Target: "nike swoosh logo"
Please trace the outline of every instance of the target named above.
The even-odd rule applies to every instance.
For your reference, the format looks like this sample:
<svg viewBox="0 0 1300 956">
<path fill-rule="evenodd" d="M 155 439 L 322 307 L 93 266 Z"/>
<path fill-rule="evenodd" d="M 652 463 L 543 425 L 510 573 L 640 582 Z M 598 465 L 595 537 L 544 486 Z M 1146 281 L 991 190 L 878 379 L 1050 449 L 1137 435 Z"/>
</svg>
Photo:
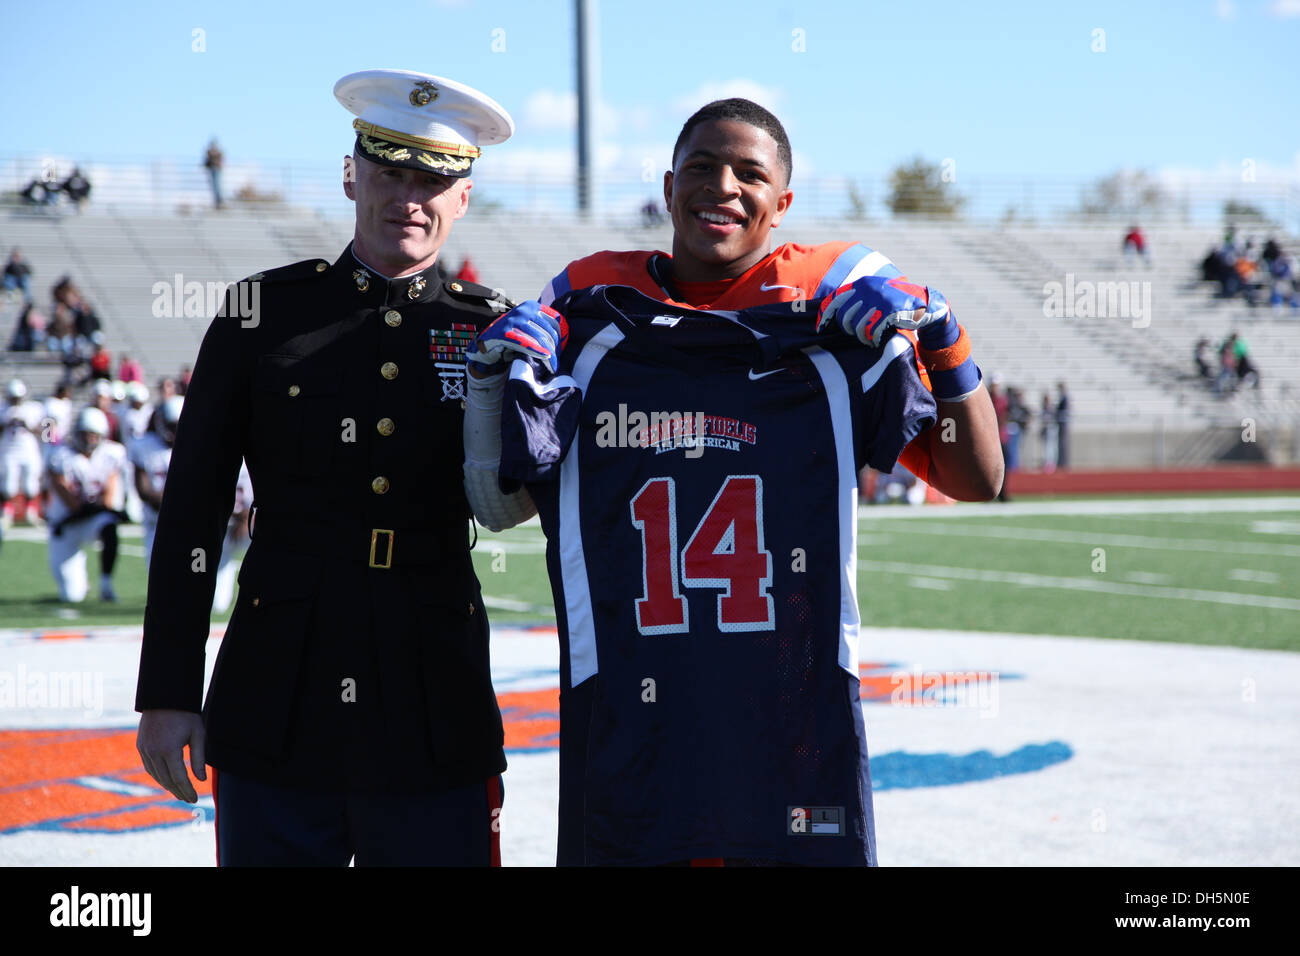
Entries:
<svg viewBox="0 0 1300 956">
<path fill-rule="evenodd" d="M 798 287 L 786 285 L 769 285 L 765 283 L 760 285 L 760 291 L 770 291 L 776 289 L 789 289 L 793 291 L 799 291 Z"/>
<path fill-rule="evenodd" d="M 766 372 L 756 374 L 752 369 L 748 371 L 748 376 L 751 381 L 756 381 L 762 378 L 775 374 L 784 370 L 779 368 Z"/>
</svg>

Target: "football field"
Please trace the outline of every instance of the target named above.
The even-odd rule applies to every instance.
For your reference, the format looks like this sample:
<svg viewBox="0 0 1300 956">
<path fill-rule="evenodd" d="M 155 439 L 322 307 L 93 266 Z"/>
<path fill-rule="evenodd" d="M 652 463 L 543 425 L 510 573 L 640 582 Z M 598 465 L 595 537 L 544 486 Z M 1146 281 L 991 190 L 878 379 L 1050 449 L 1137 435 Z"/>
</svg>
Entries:
<svg viewBox="0 0 1300 956">
<path fill-rule="evenodd" d="M 863 626 L 860 656 L 881 863 L 887 865 L 1205 865 L 1300 864 L 1300 733 L 1300 496 L 1216 496 L 1163 498 L 1019 501 L 1008 504 L 862 508 L 859 516 L 858 583 Z M 211 797 L 195 808 L 172 801 L 145 777 L 134 750 L 132 704 L 145 586 L 139 540 L 127 531 L 116 577 L 118 604 L 96 601 L 97 559 L 91 555 L 92 598 L 77 608 L 56 602 L 42 532 L 15 527 L 0 550 L 0 864 L 211 864 Z M 493 668 L 510 750 L 501 840 L 506 864 L 547 865 L 553 860 L 557 766 L 557 649 L 541 529 L 535 522 L 499 536 L 481 531 L 475 557 L 493 625 Z M 210 668 L 223 624 L 218 617 L 208 646 Z"/>
</svg>

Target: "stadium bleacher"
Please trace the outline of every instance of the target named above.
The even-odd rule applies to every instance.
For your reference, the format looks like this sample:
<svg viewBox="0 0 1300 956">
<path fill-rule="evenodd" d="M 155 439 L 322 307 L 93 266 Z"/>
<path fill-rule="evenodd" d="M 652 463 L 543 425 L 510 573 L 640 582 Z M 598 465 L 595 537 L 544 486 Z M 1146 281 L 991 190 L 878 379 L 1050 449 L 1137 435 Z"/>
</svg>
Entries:
<svg viewBox="0 0 1300 956">
<path fill-rule="evenodd" d="M 1266 453 L 1276 460 L 1295 460 L 1300 401 L 1291 374 L 1300 355 L 1300 314 L 1214 298 L 1212 285 L 1201 282 L 1196 265 L 1221 235 L 1215 226 L 1148 226 L 1152 264 L 1126 263 L 1121 250 L 1122 224 L 1037 226 L 928 221 L 887 223 L 788 219 L 775 238 L 806 243 L 853 238 L 884 252 L 910 277 L 942 288 L 973 337 L 982 369 L 1020 387 L 1031 407 L 1060 380 L 1069 383 L 1077 460 L 1116 464 L 1186 464 L 1213 459 L 1221 450 L 1221 436 L 1249 417 L 1270 440 Z M 44 308 L 51 284 L 64 273 L 72 274 L 104 322 L 105 341 L 116 359 L 126 352 L 143 362 L 150 382 L 192 363 L 209 318 L 155 314 L 156 282 L 170 302 L 174 282 L 228 283 L 267 268 L 311 257 L 335 258 L 351 238 L 352 222 L 280 209 L 177 216 L 148 215 L 102 210 L 93 215 L 57 216 L 10 211 L 0 214 L 0 247 L 20 246 L 33 266 L 33 295 Z M 671 226 L 641 227 L 488 210 L 459 221 L 442 254 L 453 273 L 464 256 L 471 254 L 483 278 L 517 300 L 535 296 L 563 263 L 601 249 L 671 248 Z M 1046 316 L 1046 283 L 1137 283 L 1139 304 L 1149 291 L 1150 316 Z M 1247 339 L 1262 386 L 1217 398 L 1195 374 L 1192 356 L 1197 338 L 1221 341 L 1232 330 Z M 0 378 L 20 374 L 39 391 L 53 386 L 60 366 L 38 357 L 8 352 Z M 0 310 L 0 335 L 7 344 L 19 304 L 11 297 Z"/>
</svg>

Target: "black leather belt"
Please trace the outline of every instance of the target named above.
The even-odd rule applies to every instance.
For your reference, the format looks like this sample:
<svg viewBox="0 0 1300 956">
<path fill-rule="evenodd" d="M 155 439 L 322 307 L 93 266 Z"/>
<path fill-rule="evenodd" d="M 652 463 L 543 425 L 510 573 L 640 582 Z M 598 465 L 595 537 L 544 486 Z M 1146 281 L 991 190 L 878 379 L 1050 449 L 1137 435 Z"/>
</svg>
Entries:
<svg viewBox="0 0 1300 956">
<path fill-rule="evenodd" d="M 271 515 L 255 508 L 250 526 L 250 539 L 263 547 L 334 557 L 359 563 L 381 570 L 454 564 L 467 561 L 468 528 L 466 523 L 447 524 L 438 528 L 368 528 L 356 523 L 323 522 L 304 516 Z"/>
</svg>

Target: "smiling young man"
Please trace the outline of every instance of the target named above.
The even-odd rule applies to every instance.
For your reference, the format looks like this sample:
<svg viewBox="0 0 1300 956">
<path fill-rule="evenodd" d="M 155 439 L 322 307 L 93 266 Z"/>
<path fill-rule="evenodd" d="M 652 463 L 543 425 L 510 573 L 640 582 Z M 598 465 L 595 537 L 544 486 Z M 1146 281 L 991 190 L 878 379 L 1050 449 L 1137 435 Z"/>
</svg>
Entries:
<svg viewBox="0 0 1300 956">
<path fill-rule="evenodd" d="M 448 233 L 468 209 L 471 165 L 483 145 L 502 142 L 514 132 L 511 118 L 497 103 L 467 86 L 423 73 L 379 69 L 346 76 L 335 85 L 335 97 L 356 117 L 354 150 L 345 162 L 343 191 L 355 204 L 355 239 L 335 262 L 311 259 L 249 278 L 255 294 L 232 295 L 205 335 L 180 417 L 157 520 L 136 705 L 142 713 L 137 744 L 148 773 L 178 799 L 196 802 L 182 750 L 198 780 L 212 764 L 218 862 L 224 865 L 485 865 L 497 862 L 503 732 L 489 673 L 487 621 L 471 559 L 461 465 L 465 345 L 508 306 L 488 288 L 440 279 L 434 268 Z M 239 592 L 204 701 L 204 655 L 218 564 L 243 458 L 255 493 L 249 550 L 239 573 Z"/>
<path fill-rule="evenodd" d="M 966 337 L 939 292 L 909 283 L 884 255 L 853 242 L 771 247 L 771 234 L 791 207 L 791 149 L 780 121 L 758 105 L 737 98 L 709 104 L 685 122 L 663 188 L 674 227 L 672 252 L 601 252 L 569 264 L 533 303 L 524 303 L 483 332 L 471 357 L 470 409 L 466 422 L 466 484 L 476 515 L 493 530 L 510 525 L 494 502 L 499 460 L 501 476 L 531 481 L 542 516 L 561 633 L 561 717 L 559 863 L 668 862 L 720 857 L 729 861 L 875 863 L 876 851 L 857 679 L 856 474 L 864 462 L 888 469 L 898 460 L 954 498 L 987 499 L 1002 479 L 996 422 Z M 656 433 L 653 450 L 606 451 L 590 434 L 592 419 L 610 408 L 680 408 L 688 393 L 709 409 L 706 432 L 691 439 L 718 452 L 682 458 Z M 511 400 L 499 370 L 521 353 L 540 364 L 511 370 Z M 680 305 L 733 313 L 732 324 L 674 309 Z M 503 400 L 508 432 L 524 438 L 501 454 Z M 578 415 L 554 397 L 567 391 L 582 398 Z M 627 286 L 647 299 L 619 290 L 582 294 L 595 286 Z M 946 443 L 930 425 L 952 418 Z"/>
<path fill-rule="evenodd" d="M 700 308 L 737 309 L 777 302 L 805 300 L 814 319 L 820 303 L 843 297 L 835 309 L 821 315 L 821 328 L 837 327 L 877 345 L 890 326 L 921 330 L 915 356 L 923 377 L 939 402 L 939 424 L 951 418 L 953 426 L 924 431 L 905 449 L 900 461 L 919 477 L 952 498 L 973 501 L 992 499 L 1002 486 L 1003 466 L 993 406 L 969 355 L 969 345 L 939 293 L 910 284 L 886 256 L 859 243 L 843 241 L 807 246 L 786 243 L 773 250 L 771 231 L 779 227 L 795 196 L 788 185 L 793 161 L 788 138 L 780 121 L 764 108 L 745 99 L 728 99 L 705 105 L 686 121 L 673 149 L 673 169 L 664 174 L 664 198 L 674 226 L 672 252 L 601 252 L 569 264 L 544 290 L 539 300 L 547 305 L 566 292 L 598 284 L 627 284 L 655 298 Z M 881 313 L 872 325 L 866 318 L 876 309 Z"/>
</svg>

